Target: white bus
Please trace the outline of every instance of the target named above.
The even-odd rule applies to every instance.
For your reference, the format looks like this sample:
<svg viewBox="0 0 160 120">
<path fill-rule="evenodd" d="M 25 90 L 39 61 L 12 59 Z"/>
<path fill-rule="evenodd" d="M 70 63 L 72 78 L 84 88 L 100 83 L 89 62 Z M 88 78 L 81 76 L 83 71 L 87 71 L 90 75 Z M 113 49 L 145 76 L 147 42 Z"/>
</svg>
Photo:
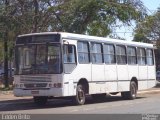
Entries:
<svg viewBox="0 0 160 120">
<path fill-rule="evenodd" d="M 47 32 L 43 33 L 36 33 L 21 35 L 17 37 L 15 49 L 15 63 L 14 90 L 14 96 L 33 96 L 35 103 L 40 104 L 46 104 L 48 97 L 69 97 L 73 99 L 75 103 L 81 105 L 85 103 L 86 99 L 86 95 L 92 95 L 94 98 L 99 97 L 97 98 L 103 97 L 107 94 L 115 94 L 120 92 L 122 97 L 126 99 L 135 99 L 137 94 L 137 90 L 141 90 L 150 88 L 154 86 L 156 82 L 155 67 L 154 49 L 152 44 L 149 44 L 136 42 L 120 40 L 76 34 L 59 32 Z"/>
</svg>

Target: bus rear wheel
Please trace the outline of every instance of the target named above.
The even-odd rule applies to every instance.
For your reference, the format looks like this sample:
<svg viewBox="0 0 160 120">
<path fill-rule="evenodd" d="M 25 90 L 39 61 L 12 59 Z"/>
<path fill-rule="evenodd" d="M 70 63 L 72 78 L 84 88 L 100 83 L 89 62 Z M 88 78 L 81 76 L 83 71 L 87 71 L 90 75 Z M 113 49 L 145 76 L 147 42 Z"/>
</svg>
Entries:
<svg viewBox="0 0 160 120">
<path fill-rule="evenodd" d="M 47 103 L 47 99 L 49 99 L 45 96 L 34 96 L 33 99 L 34 99 L 34 103 L 38 105 L 42 105 L 41 106 L 46 104 Z"/>
<path fill-rule="evenodd" d="M 76 92 L 76 96 L 72 99 L 74 99 L 74 103 L 77 105 L 81 105 L 85 104 L 86 99 L 85 90 L 84 86 L 82 84 L 78 84 L 77 87 Z"/>
<path fill-rule="evenodd" d="M 125 92 L 121 92 L 121 94 L 122 98 L 131 100 L 136 99 L 137 95 L 137 86 L 135 82 L 133 81 L 131 81 L 130 86 L 130 91 Z"/>
</svg>

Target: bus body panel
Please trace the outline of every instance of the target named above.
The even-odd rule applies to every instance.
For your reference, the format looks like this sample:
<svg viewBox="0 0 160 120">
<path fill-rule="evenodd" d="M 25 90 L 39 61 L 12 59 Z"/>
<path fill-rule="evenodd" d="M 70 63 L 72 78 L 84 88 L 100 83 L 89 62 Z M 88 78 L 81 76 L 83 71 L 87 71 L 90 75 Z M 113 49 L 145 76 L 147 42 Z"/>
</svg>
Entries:
<svg viewBox="0 0 160 120">
<path fill-rule="evenodd" d="M 147 80 L 138 80 L 138 90 L 142 90 L 147 89 Z M 155 86 L 155 85 L 154 84 L 154 86 Z M 152 87 L 153 87 L 153 86 L 152 85 Z"/>
<path fill-rule="evenodd" d="M 139 66 L 138 69 L 139 73 L 138 71 L 139 75 L 138 80 L 141 85 L 139 85 L 138 89 L 139 87 L 139 90 L 147 89 L 147 78 L 148 80 L 147 76 L 148 78 L 147 73 L 147 66 Z"/>
<path fill-rule="evenodd" d="M 117 87 L 118 83 L 117 80 L 118 82 L 117 71 L 117 67 L 114 63 L 113 65 L 105 65 L 105 76 L 106 84 L 106 88 L 108 92 L 117 92 Z"/>
<path fill-rule="evenodd" d="M 136 65 L 128 65 L 128 73 L 129 79 L 130 81 L 133 77 L 134 78 L 138 79 L 138 66 Z"/>
<path fill-rule="evenodd" d="M 125 81 L 120 80 L 119 82 L 118 80 L 118 91 L 116 92 L 129 91 L 130 87 L 130 80 L 123 80 Z"/>
<path fill-rule="evenodd" d="M 154 71 L 156 71 L 154 66 L 148 66 L 148 70 L 147 73 L 148 77 L 147 88 L 150 88 L 156 85 L 156 80 L 155 82 L 156 74 L 152 74 L 156 72 Z"/>
<path fill-rule="evenodd" d="M 89 82 L 91 82 L 91 64 L 78 64 L 74 70 L 75 71 L 71 71 L 73 72 L 67 74 L 66 72 L 64 75 L 64 83 L 69 83 L 65 85 L 69 87 L 64 87 L 66 88 L 64 92 L 66 96 L 72 96 L 76 94 L 76 87 L 78 83 L 81 79 L 85 79 Z"/>
<path fill-rule="evenodd" d="M 109 93 L 112 92 L 110 93 L 114 92 L 118 92 L 118 82 L 116 81 L 112 81 L 110 82 L 106 82 L 106 93 Z"/>
<path fill-rule="evenodd" d="M 14 89 L 14 95 L 17 96 L 54 96 L 58 97 L 63 96 L 72 96 L 76 95 L 76 91 L 77 85 L 78 84 L 80 80 L 84 79 L 88 82 L 89 86 L 89 94 L 108 93 L 112 92 L 116 92 L 129 91 L 130 89 L 130 83 L 133 77 L 137 79 L 138 83 L 138 90 L 146 89 L 155 86 L 155 64 L 151 65 L 146 65 L 142 66 L 137 64 L 135 65 L 127 65 L 129 64 L 121 65 L 116 63 L 114 64 L 106 64 L 104 63 L 100 64 L 96 64 L 92 63 L 91 56 L 90 57 L 89 55 L 90 59 L 89 63 L 85 64 L 81 64 L 78 60 L 77 41 L 85 41 L 89 43 L 94 42 L 101 43 L 101 45 L 106 44 L 121 45 L 128 46 L 132 46 L 136 48 L 139 47 L 153 49 L 153 45 L 148 44 L 144 43 L 140 43 L 127 41 L 118 40 L 106 38 L 90 36 L 82 35 L 67 33 L 59 33 L 55 32 L 47 33 L 49 32 L 45 33 L 41 33 L 31 34 L 19 36 L 20 37 L 26 36 L 39 35 L 44 34 L 42 35 L 51 34 L 60 34 L 61 36 L 61 45 L 62 49 L 61 53 L 64 53 L 63 52 L 63 45 L 73 45 L 76 49 L 75 48 L 76 64 L 72 65 L 66 69 L 67 65 L 66 66 L 63 62 L 63 54 L 62 55 L 63 72 L 59 74 L 38 74 L 32 75 L 34 74 L 22 75 L 15 75 L 14 80 L 14 85 L 16 86 Z M 24 84 L 37 84 L 32 88 L 34 89 L 30 88 L 24 89 Z M 38 88 L 37 85 L 46 85 L 46 86 L 42 88 Z M 50 77 L 48 82 L 43 81 L 43 79 L 47 79 L 48 80 L 46 77 Z M 72 68 L 69 73 L 65 72 L 65 70 L 71 69 Z M 27 78 L 26 80 L 23 78 Z M 37 93 L 38 90 L 38 95 Z"/>
<path fill-rule="evenodd" d="M 96 83 L 103 82 L 105 81 L 104 72 L 104 64 L 99 64 L 101 65 L 96 64 L 92 64 L 92 82 L 98 82 Z"/>
<path fill-rule="evenodd" d="M 15 86 L 14 91 L 14 95 L 17 96 L 63 96 L 63 90 L 65 90 L 61 87 L 58 87 L 57 84 L 59 84 L 63 85 L 63 75 L 61 74 L 49 75 L 45 75 L 46 74 L 42 75 L 23 75 L 17 76 L 19 75 L 14 76 L 14 84 Z"/>
<path fill-rule="evenodd" d="M 117 71 L 118 75 L 117 73 L 118 78 L 118 82 L 119 81 L 129 80 L 128 75 L 128 66 L 126 65 L 117 65 Z"/>
<path fill-rule="evenodd" d="M 153 80 L 148 80 L 147 83 L 147 88 L 146 89 L 154 87 L 156 85 L 156 81 L 152 79 Z"/>
<path fill-rule="evenodd" d="M 139 75 L 139 78 L 137 79 L 142 80 L 147 80 L 148 78 L 148 74 L 147 76 L 148 72 L 147 74 L 148 68 L 147 66 L 139 66 L 139 70 L 138 68 L 139 72 L 138 71 Z"/>
<path fill-rule="evenodd" d="M 129 86 L 127 85 L 131 82 L 128 81 L 130 81 L 128 77 L 128 66 L 126 65 L 117 65 L 117 70 L 118 76 L 117 74 L 118 80 L 118 91 L 128 91 L 129 90 Z"/>
<path fill-rule="evenodd" d="M 73 76 L 70 74 L 64 74 L 64 82 L 63 80 L 64 86 L 64 91 L 63 95 L 66 96 L 70 96 L 75 95 L 74 90 L 74 78 L 75 80 L 74 76 Z"/>
<path fill-rule="evenodd" d="M 154 80 L 154 79 L 156 76 L 156 74 L 151 74 L 155 72 L 155 67 L 153 66 L 148 66 L 147 71 L 148 69 L 147 73 L 149 81 L 150 80 Z"/>
<path fill-rule="evenodd" d="M 56 88 L 42 89 L 35 90 L 29 89 L 30 90 L 25 90 L 21 88 L 19 89 L 20 88 L 15 88 L 13 92 L 16 97 L 31 96 L 50 96 L 59 97 L 64 96 L 63 93 L 63 88 Z"/>
</svg>

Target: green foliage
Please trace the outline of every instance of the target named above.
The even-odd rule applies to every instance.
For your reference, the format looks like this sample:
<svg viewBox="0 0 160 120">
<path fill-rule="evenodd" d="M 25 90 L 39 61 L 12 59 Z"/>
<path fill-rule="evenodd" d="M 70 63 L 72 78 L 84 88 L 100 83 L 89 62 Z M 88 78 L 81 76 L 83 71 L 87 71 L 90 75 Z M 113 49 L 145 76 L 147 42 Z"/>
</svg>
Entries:
<svg viewBox="0 0 160 120">
<path fill-rule="evenodd" d="M 141 42 L 150 43 L 151 41 L 145 37 L 145 34 L 141 33 L 137 34 L 135 34 L 134 39 L 134 41 L 139 42 Z"/>
<path fill-rule="evenodd" d="M 146 17 L 144 21 L 143 21 L 138 24 L 137 25 L 135 32 L 135 35 L 134 40 L 136 41 L 149 42 L 153 40 L 157 41 L 158 45 L 157 43 L 157 46 L 160 46 L 158 41 L 160 41 L 160 8 L 159 8 L 156 13 L 150 16 Z"/>
<path fill-rule="evenodd" d="M 132 1 L 128 0 L 107 0 L 109 1 L 103 0 L 63 0 L 63 2 L 55 7 L 54 6 L 54 11 L 58 11 L 57 16 L 58 16 L 60 20 L 56 21 L 57 25 L 53 22 L 52 26 L 52 30 L 64 31 L 76 33 L 80 33 L 93 35 L 100 36 L 106 36 L 110 34 L 114 28 L 111 26 L 115 26 L 117 23 L 117 21 L 121 21 L 125 25 L 130 25 L 130 20 L 134 20 L 138 21 L 145 17 L 146 10 L 141 2 L 137 0 Z"/>
<path fill-rule="evenodd" d="M 3 61 L 3 56 L 4 56 L 3 52 L 2 52 L 4 48 L 3 49 L 3 44 L 4 43 L 0 42 L 0 52 L 1 50 L 0 55 L 0 63 L 4 62 Z"/>
<path fill-rule="evenodd" d="M 106 36 L 113 32 L 113 26 L 117 25 L 117 22 L 121 22 L 125 25 L 130 25 L 130 21 L 134 20 L 138 21 L 144 18 L 146 14 L 146 11 L 141 1 L 139 0 L 132 0 L 134 1 L 128 0 L 0 0 L 0 25 L 2 25 L 4 30 L 3 33 L 7 28 L 9 47 L 9 51 L 13 49 L 15 39 L 17 35 L 22 34 L 35 32 L 54 31 L 59 31 L 70 32 L 74 33 L 87 34 L 99 36 Z M 1 32 L 0 39 L 1 41 L 5 41 L 4 40 L 3 36 Z M 13 57 L 9 57 L 10 59 Z"/>
</svg>

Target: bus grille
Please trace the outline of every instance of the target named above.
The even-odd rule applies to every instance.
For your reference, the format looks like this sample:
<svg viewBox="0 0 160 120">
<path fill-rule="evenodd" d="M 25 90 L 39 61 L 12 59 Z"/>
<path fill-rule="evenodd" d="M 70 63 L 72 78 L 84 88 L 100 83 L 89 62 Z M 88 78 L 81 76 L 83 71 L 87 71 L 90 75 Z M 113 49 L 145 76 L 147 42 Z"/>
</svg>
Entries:
<svg viewBox="0 0 160 120">
<path fill-rule="evenodd" d="M 47 87 L 47 83 L 34 83 L 32 84 L 24 84 L 24 87 L 27 88 L 42 88 Z"/>
<path fill-rule="evenodd" d="M 47 82 L 45 83 L 51 82 L 52 79 L 51 76 L 21 76 L 20 79 L 21 82 L 24 83 L 37 83 L 44 82 L 42 83 Z"/>
</svg>

